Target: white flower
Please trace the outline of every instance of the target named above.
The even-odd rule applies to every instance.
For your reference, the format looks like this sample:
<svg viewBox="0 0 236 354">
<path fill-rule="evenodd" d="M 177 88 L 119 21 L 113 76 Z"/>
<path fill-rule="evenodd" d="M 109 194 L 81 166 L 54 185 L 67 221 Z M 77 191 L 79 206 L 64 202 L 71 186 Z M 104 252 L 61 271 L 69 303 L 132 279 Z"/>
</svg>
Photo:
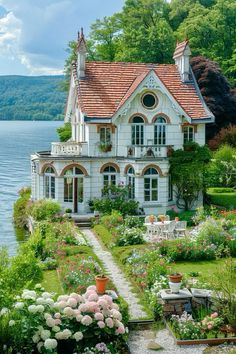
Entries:
<svg viewBox="0 0 236 354">
<path fill-rule="evenodd" d="M 41 342 L 38 342 L 37 347 L 38 350 L 41 354 L 41 348 L 42 348 L 44 344 L 41 340 Z"/>
<path fill-rule="evenodd" d="M 50 338 L 51 332 L 48 330 L 42 330 L 40 334 L 41 338 L 45 341 L 46 339 Z"/>
<path fill-rule="evenodd" d="M 45 320 L 49 319 L 47 318 L 52 318 L 51 314 L 47 313 L 45 313 L 44 316 Z"/>
<path fill-rule="evenodd" d="M 35 305 L 31 305 L 29 306 L 28 307 L 28 311 L 34 314 L 37 312 L 37 306 Z"/>
<path fill-rule="evenodd" d="M 9 325 L 10 327 L 15 325 L 15 321 L 14 320 L 10 320 L 9 323 Z"/>
<path fill-rule="evenodd" d="M 57 346 L 57 341 L 58 340 L 49 338 L 47 339 L 46 339 L 44 343 L 44 347 L 47 349 L 55 349 Z"/>
<path fill-rule="evenodd" d="M 45 311 L 43 310 L 45 309 L 43 305 L 37 305 L 36 308 L 37 312 L 41 313 Z"/>
<path fill-rule="evenodd" d="M 51 296 L 53 295 L 47 292 L 43 292 L 45 293 L 41 293 L 43 294 L 41 296 L 45 299 L 53 297 Z"/>
<path fill-rule="evenodd" d="M 0 312 L 0 316 L 3 316 L 9 312 L 9 309 L 4 307 L 5 308 L 2 308 Z"/>
<path fill-rule="evenodd" d="M 38 343 L 40 341 L 40 337 L 38 333 L 35 333 L 33 337 L 32 338 L 32 339 L 34 343 Z"/>
<path fill-rule="evenodd" d="M 59 332 L 60 331 L 60 327 L 58 326 L 53 326 L 52 329 L 53 332 Z"/>
<path fill-rule="evenodd" d="M 16 309 L 22 309 L 24 307 L 24 303 L 22 302 L 16 302 L 14 306 Z"/>
<path fill-rule="evenodd" d="M 56 339 L 61 340 L 65 340 L 69 338 L 69 336 L 70 338 L 72 334 L 70 330 L 66 329 L 60 332 L 57 332 L 55 335 Z"/>
<path fill-rule="evenodd" d="M 71 297 L 71 298 L 68 299 L 67 304 L 70 308 L 71 307 L 75 308 L 77 305 L 77 300 L 76 299 Z"/>
<path fill-rule="evenodd" d="M 35 289 L 41 289 L 42 287 L 40 283 L 39 283 L 35 285 Z"/>
<path fill-rule="evenodd" d="M 31 290 L 31 291 L 27 289 L 23 291 L 22 296 L 23 299 L 28 299 L 35 300 L 37 296 L 36 292 Z"/>
<path fill-rule="evenodd" d="M 82 332 L 75 332 L 73 336 L 76 341 L 78 341 L 82 340 L 83 336 Z"/>
<path fill-rule="evenodd" d="M 50 327 L 54 327 L 56 323 L 55 324 L 55 320 L 51 317 L 52 318 L 47 318 L 46 321 L 47 326 Z"/>
<path fill-rule="evenodd" d="M 83 318 L 81 319 L 81 323 L 86 326 L 89 326 L 93 321 L 91 317 L 87 315 L 83 316 Z"/>
<path fill-rule="evenodd" d="M 70 307 L 66 307 L 65 309 L 64 307 L 63 313 L 68 317 L 73 317 L 74 315 L 74 310 Z"/>
</svg>

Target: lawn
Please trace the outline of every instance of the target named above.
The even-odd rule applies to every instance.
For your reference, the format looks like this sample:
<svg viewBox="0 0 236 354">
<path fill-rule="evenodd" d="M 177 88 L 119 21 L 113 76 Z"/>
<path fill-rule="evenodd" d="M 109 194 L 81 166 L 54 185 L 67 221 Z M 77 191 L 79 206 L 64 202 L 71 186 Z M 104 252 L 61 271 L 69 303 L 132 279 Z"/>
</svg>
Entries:
<svg viewBox="0 0 236 354">
<path fill-rule="evenodd" d="M 51 292 L 59 294 L 57 295 L 64 294 L 64 290 L 63 289 L 60 281 L 56 270 L 48 270 L 43 272 L 43 280 L 41 283 L 47 292 Z"/>
<path fill-rule="evenodd" d="M 209 188 L 207 192 L 211 199 L 211 203 L 215 205 L 217 205 L 229 208 L 236 208 L 236 189 L 235 192 L 218 193 L 217 190 L 219 190 L 219 188 Z"/>
</svg>

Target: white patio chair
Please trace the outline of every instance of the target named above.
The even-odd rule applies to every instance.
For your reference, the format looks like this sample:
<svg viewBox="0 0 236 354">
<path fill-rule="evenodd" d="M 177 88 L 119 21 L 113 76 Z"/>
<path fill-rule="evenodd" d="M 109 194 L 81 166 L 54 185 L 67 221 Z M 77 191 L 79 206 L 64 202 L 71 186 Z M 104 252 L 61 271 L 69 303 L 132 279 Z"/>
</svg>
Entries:
<svg viewBox="0 0 236 354">
<path fill-rule="evenodd" d="M 170 221 L 170 216 L 169 215 L 165 215 L 165 219 L 166 221 Z"/>
<path fill-rule="evenodd" d="M 175 232 L 175 234 L 176 238 L 185 237 L 186 235 L 187 222 L 185 221 L 180 221 L 176 223 Z"/>
<path fill-rule="evenodd" d="M 169 239 L 174 238 L 174 233 L 176 225 L 176 222 L 175 221 L 171 221 L 168 225 L 165 225 L 165 227 L 162 232 L 162 234 L 165 239 Z"/>
</svg>

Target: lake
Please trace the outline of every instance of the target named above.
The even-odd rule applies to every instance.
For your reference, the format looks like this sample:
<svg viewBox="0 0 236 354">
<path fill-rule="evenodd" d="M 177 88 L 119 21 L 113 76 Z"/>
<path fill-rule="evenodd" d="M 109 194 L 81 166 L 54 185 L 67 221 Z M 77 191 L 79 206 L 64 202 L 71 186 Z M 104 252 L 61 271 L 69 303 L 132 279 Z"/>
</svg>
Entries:
<svg viewBox="0 0 236 354">
<path fill-rule="evenodd" d="M 64 123 L 48 121 L 44 122 L 30 121 L 0 121 L 0 246 L 7 246 L 10 255 L 16 254 L 18 244 L 24 240 L 24 234 L 15 231 L 12 221 L 13 205 L 18 196 L 18 191 L 24 186 L 30 186 L 31 180 L 30 154 L 36 151 L 49 150 L 50 148 L 50 142 L 58 140 L 56 129 Z"/>
</svg>

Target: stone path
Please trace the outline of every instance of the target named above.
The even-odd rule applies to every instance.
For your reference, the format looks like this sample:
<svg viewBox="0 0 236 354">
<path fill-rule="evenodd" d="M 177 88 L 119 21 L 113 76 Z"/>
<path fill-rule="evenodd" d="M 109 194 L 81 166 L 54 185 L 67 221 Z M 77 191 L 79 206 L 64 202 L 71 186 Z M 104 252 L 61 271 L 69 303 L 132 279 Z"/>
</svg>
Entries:
<svg viewBox="0 0 236 354">
<path fill-rule="evenodd" d="M 147 349 L 148 345 L 151 341 L 155 341 L 155 342 L 162 346 L 163 349 L 158 350 L 158 353 L 169 354 L 202 354 L 204 349 L 206 348 L 206 345 L 182 346 L 177 346 L 174 342 L 174 340 L 167 329 L 163 329 L 156 332 L 151 330 L 135 330 L 130 332 L 129 340 L 129 344 L 130 352 L 136 354 L 153 354 L 154 352 L 153 350 Z"/>
<path fill-rule="evenodd" d="M 100 243 L 93 232 L 89 229 L 83 229 L 82 232 L 85 238 L 88 243 L 93 249 L 96 254 L 102 262 L 107 273 L 116 287 L 120 294 L 125 300 L 128 304 L 129 307 L 130 319 L 139 319 L 148 317 L 146 313 L 138 302 L 138 298 L 136 296 L 132 291 L 131 285 L 125 278 L 120 268 L 116 265 L 110 252 L 103 249 Z"/>
</svg>

